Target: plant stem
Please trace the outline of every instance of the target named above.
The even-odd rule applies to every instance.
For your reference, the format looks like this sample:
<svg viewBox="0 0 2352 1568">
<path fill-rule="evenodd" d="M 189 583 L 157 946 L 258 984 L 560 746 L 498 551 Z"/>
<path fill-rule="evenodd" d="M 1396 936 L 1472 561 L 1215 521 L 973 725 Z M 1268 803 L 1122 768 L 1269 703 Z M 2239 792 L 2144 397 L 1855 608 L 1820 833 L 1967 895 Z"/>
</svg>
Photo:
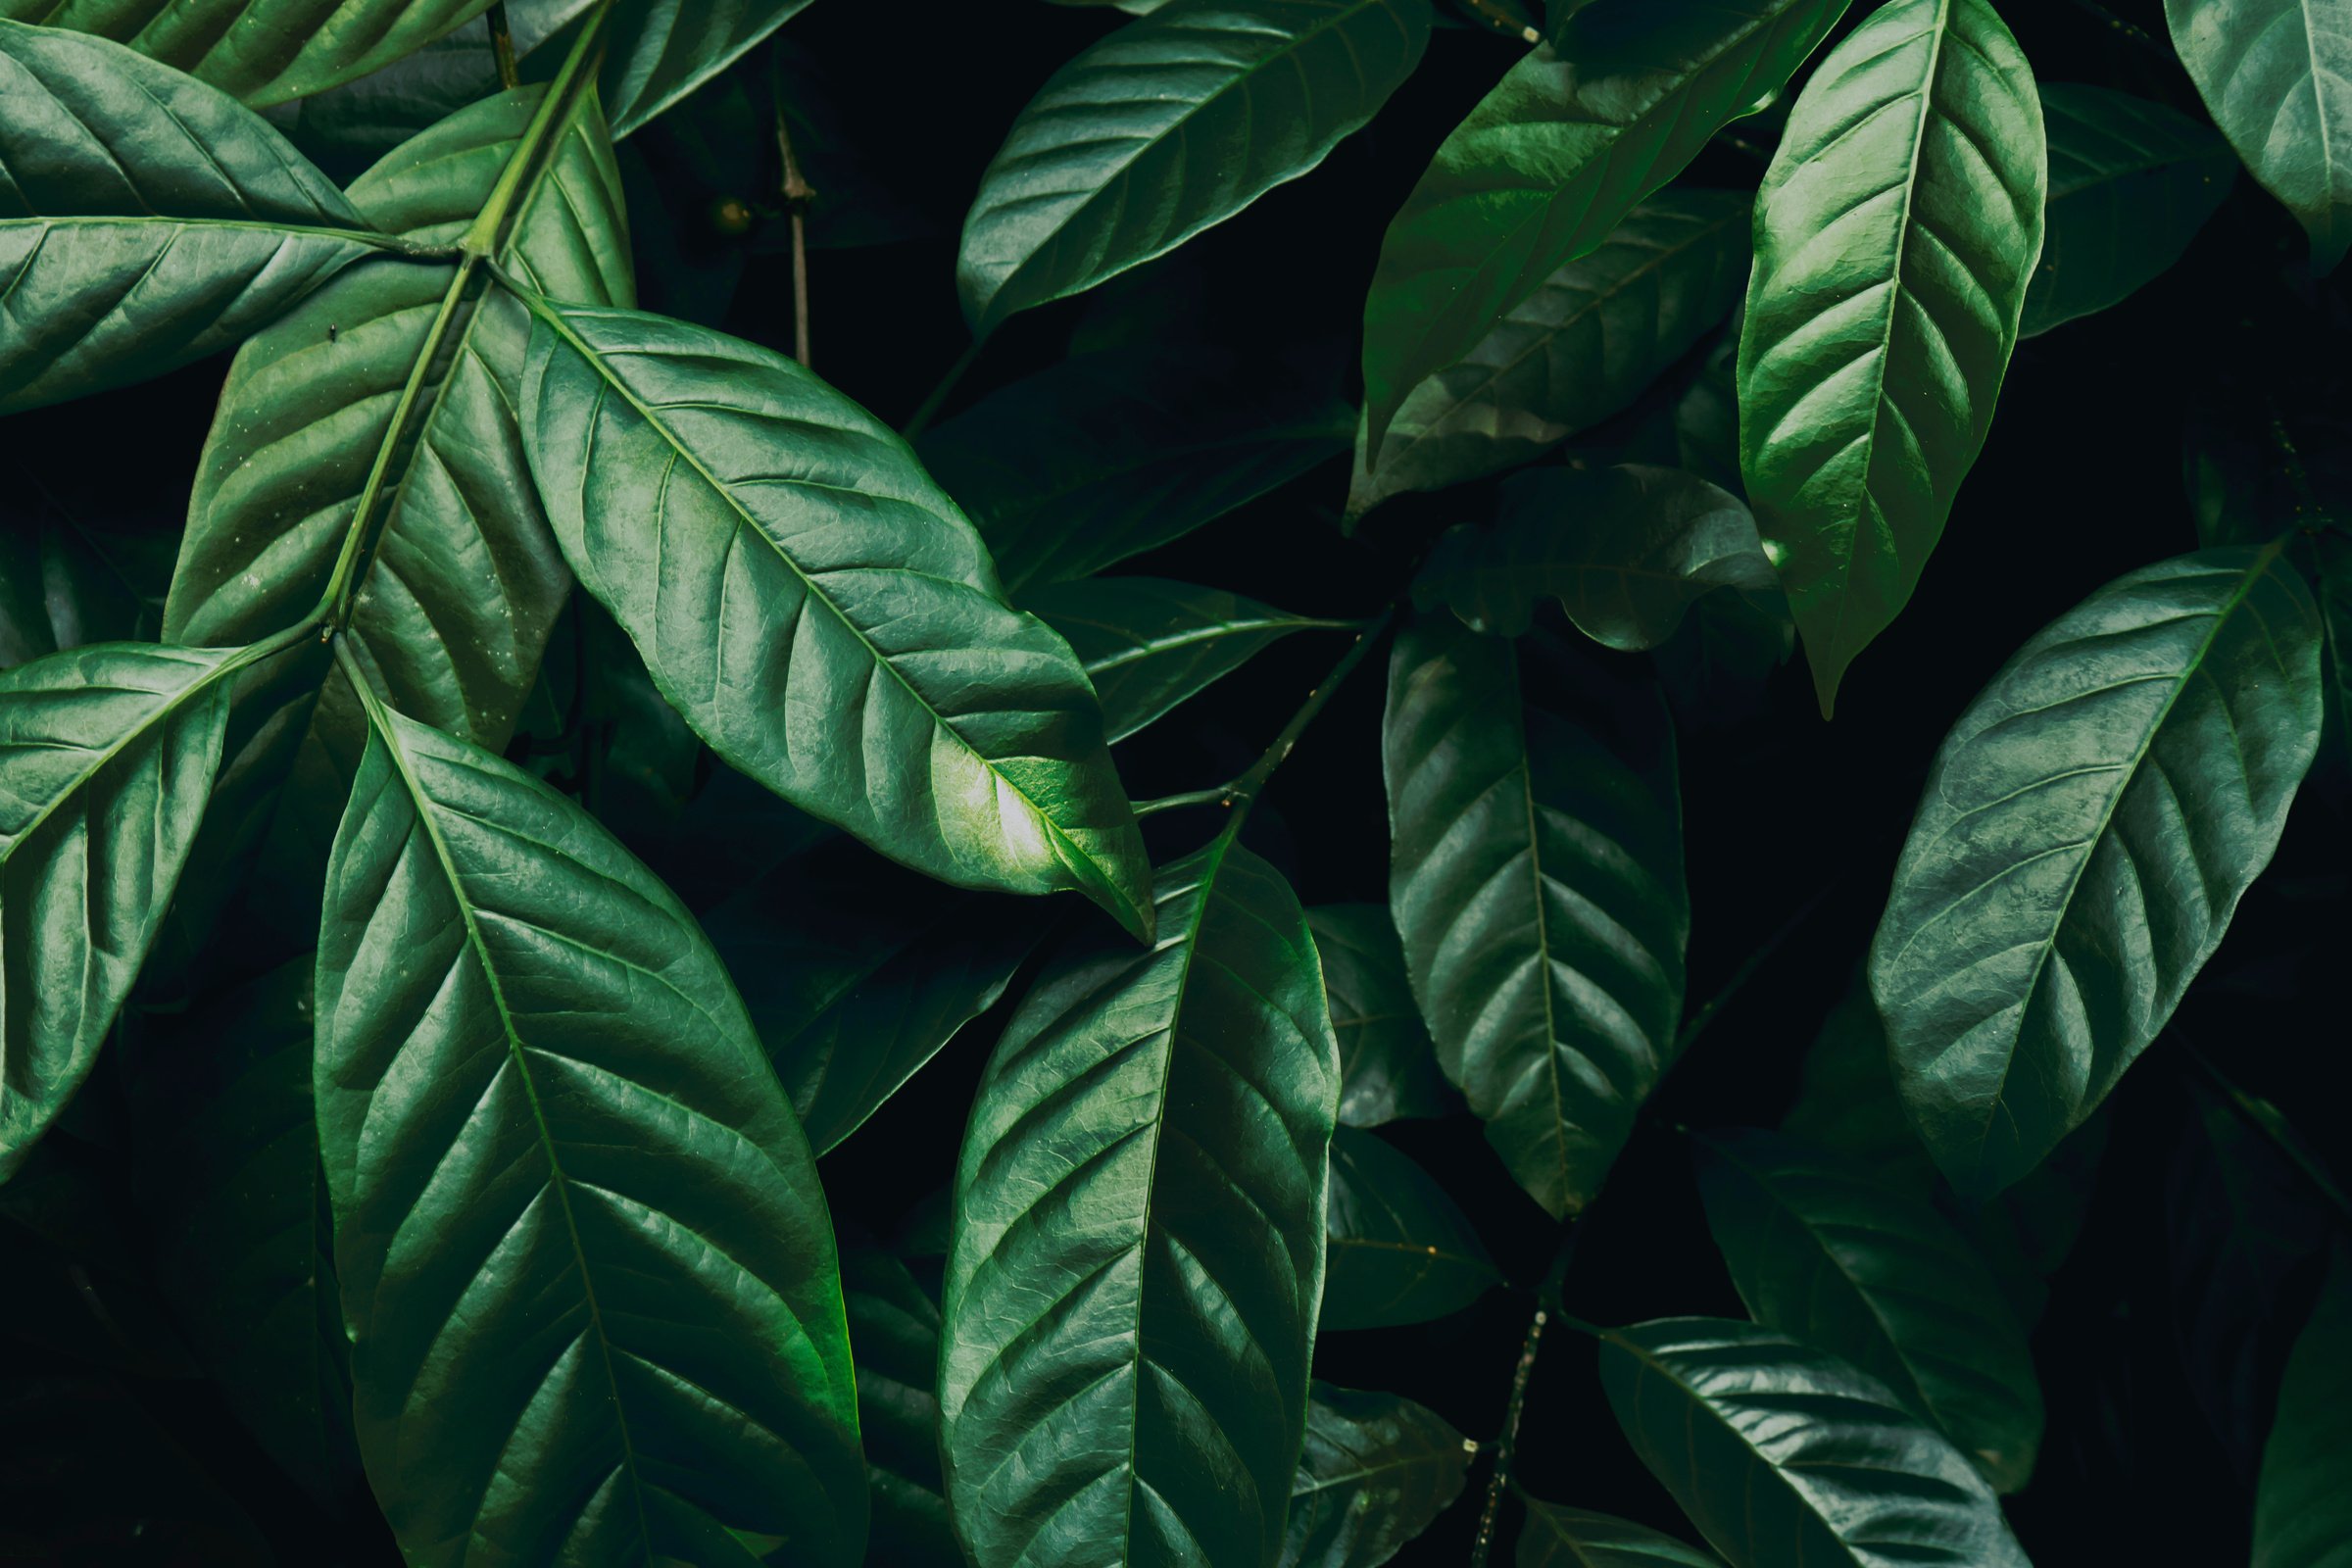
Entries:
<svg viewBox="0 0 2352 1568">
<path fill-rule="evenodd" d="M 1225 804 L 1232 784 L 1178 793 L 1135 804 L 1134 814 L 1140 818 L 1163 810 L 1198 805 Z"/>
<path fill-rule="evenodd" d="M 2073 0 L 2076 6 L 2101 23 L 2108 28 L 2140 48 L 2170 61 L 2174 59 L 2173 51 L 2137 25 L 2116 15 L 2097 0 Z"/>
<path fill-rule="evenodd" d="M 1222 799 L 1232 811 L 1224 833 L 1237 835 L 1242 823 L 1273 773 L 1296 747 L 1301 735 L 1328 701 L 1367 654 L 1396 612 L 1393 605 L 1361 627 L 1345 653 L 1298 710 L 1255 763 L 1222 792 Z"/>
<path fill-rule="evenodd" d="M 773 68 L 771 55 L 771 92 L 774 108 L 774 129 L 781 162 L 780 193 L 786 209 L 791 236 L 794 300 L 795 359 L 805 368 L 810 368 L 808 292 L 805 212 L 816 193 L 807 180 L 796 159 L 785 113 L 780 73 Z"/>
<path fill-rule="evenodd" d="M 2191 1062 L 2225 1097 L 2234 1113 L 2281 1152 L 2336 1214 L 2339 1221 L 2352 1225 L 2352 1201 L 2283 1127 L 2276 1107 L 2244 1091 L 2226 1075 L 2175 1026 L 2174 1030 Z"/>
<path fill-rule="evenodd" d="M 1501 1501 L 1510 1482 L 1518 1430 L 1523 1414 L 1528 1385 L 1549 1312 L 1540 1303 L 1533 1314 L 1513 1376 L 1503 1426 L 1494 1446 L 1494 1459 L 1470 1559 L 1471 1568 L 1485 1568 L 1497 1523 Z"/>
<path fill-rule="evenodd" d="M 1771 956 L 1815 913 L 1830 890 L 1824 887 L 1807 900 L 1777 931 L 1751 953 L 1723 988 L 1688 1018 L 1675 1042 L 1675 1055 L 1679 1059 L 1728 1003 L 1732 1001 Z"/>
<path fill-rule="evenodd" d="M 1544 41 L 1542 32 L 1519 16 L 1515 15 L 1496 0 L 1463 0 L 1464 8 L 1498 33 L 1517 37 L 1531 45 Z"/>
<path fill-rule="evenodd" d="M 515 57 L 505 1 L 495 0 L 486 13 L 488 29 L 499 80 L 503 89 L 512 90 L 519 86 Z"/>
<path fill-rule="evenodd" d="M 954 389 L 980 355 L 984 340 L 976 338 L 953 364 L 923 400 L 901 431 L 902 438 L 911 441 L 926 428 Z"/>
</svg>

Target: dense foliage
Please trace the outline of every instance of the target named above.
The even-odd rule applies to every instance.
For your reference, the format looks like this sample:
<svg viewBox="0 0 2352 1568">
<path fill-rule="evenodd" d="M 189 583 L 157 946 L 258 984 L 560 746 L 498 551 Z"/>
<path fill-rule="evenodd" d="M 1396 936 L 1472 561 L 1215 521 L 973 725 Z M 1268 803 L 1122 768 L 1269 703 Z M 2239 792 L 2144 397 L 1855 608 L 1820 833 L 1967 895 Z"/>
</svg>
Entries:
<svg viewBox="0 0 2352 1568">
<path fill-rule="evenodd" d="M 900 8 L 788 0 L 0 0 L 0 1559 L 172 1563 L 1540 1565 L 2352 1564 L 2352 1216 L 2330 1104 L 2352 791 L 2352 0 L 1100 0 Z"/>
</svg>

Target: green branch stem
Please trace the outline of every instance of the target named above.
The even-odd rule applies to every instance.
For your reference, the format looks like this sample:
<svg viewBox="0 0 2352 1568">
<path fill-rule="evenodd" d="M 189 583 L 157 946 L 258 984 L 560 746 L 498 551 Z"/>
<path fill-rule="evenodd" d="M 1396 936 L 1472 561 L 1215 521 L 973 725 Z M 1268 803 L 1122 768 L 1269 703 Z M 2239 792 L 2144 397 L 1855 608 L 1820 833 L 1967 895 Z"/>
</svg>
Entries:
<svg viewBox="0 0 2352 1568">
<path fill-rule="evenodd" d="M 978 358 L 984 345 L 985 339 L 975 338 L 951 366 L 921 402 L 901 431 L 902 437 L 910 442 L 926 429 L 948 398 Z"/>
<path fill-rule="evenodd" d="M 1361 627 L 1344 654 L 1298 708 L 1254 764 L 1222 792 L 1222 798 L 1231 814 L 1223 832 L 1228 836 L 1237 835 L 1250 810 L 1272 776 L 1330 699 L 1370 651 L 1396 613 L 1394 605 Z"/>
<path fill-rule="evenodd" d="M 1494 1459 L 1470 1558 L 1471 1568 L 1486 1568 L 1503 1497 L 1510 1485 L 1517 1434 L 1523 1417 L 1528 1386 L 1544 1329 L 1551 1315 L 1546 1307 L 1539 1303 L 1533 1314 L 1514 1372 L 1503 1426 L 1494 1446 Z"/>
</svg>

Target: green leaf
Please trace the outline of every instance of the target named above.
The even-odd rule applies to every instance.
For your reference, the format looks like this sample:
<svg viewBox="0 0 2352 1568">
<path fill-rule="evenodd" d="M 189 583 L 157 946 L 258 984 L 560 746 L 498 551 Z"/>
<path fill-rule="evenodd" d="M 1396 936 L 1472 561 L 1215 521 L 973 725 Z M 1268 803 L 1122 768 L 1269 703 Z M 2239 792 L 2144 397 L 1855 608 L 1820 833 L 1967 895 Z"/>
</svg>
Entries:
<svg viewBox="0 0 2352 1568">
<path fill-rule="evenodd" d="M 2049 178 L 2043 249 L 2027 292 L 2019 336 L 2030 337 L 2117 304 L 2174 265 L 2230 190 L 2236 163 L 2227 143 L 2209 127 L 2157 103 L 2096 86 L 2047 82 L 2039 88 L 2048 135 Z"/>
<path fill-rule="evenodd" d="M 1459 1108 L 1459 1100 L 1437 1063 L 1435 1046 L 1419 1014 L 1407 982 L 1401 944 L 1387 907 L 1369 903 L 1312 906 L 1305 914 L 1322 963 L 1343 1074 L 1339 1119 L 1349 1127 L 1371 1127 L 1398 1118 L 1442 1116 Z"/>
<path fill-rule="evenodd" d="M 2205 551 L 2140 569 L 2104 587 L 2032 638 L 1959 718 L 1934 763 L 1870 956 L 1871 987 L 1888 1031 L 1899 1092 L 1938 1166 L 1961 1194 L 1984 1198 L 2023 1176 L 2094 1108 L 2158 1031 L 2223 935 L 2239 897 L 2274 854 L 2292 798 L 2317 750 L 2321 719 L 2318 620 L 2309 594 L 2277 546 Z"/>
<path fill-rule="evenodd" d="M 1032 586 L 1087 576 L 1133 555 L 1166 544 L 1291 480 L 1344 450 L 1355 417 L 1348 405 L 1300 377 L 1253 364 L 1246 374 L 1237 356 L 1219 351 L 1151 345 L 1085 355 L 1014 383 L 925 434 L 918 451 L 936 478 L 973 516 L 1009 593 L 1026 596 Z"/>
<path fill-rule="evenodd" d="M 1383 746 L 1393 837 L 1391 903 L 1412 985 L 1447 1076 L 1461 1088 L 1517 1180 L 1555 1217 L 1576 1211 L 1596 1195 L 1644 1100 L 1671 1062 L 1682 1004 L 1689 918 L 1672 726 L 1655 689 L 1577 655 L 1549 633 L 1515 643 L 1480 635 L 1444 616 L 1419 619 L 1398 637 L 1391 668 Z"/>
<path fill-rule="evenodd" d="M 2166 0 L 2166 16 L 2175 48 L 2220 128 L 2258 181 L 2291 211 L 2310 235 L 2313 271 L 2331 272 L 2352 245 L 2352 33 L 2334 0 Z"/>
<path fill-rule="evenodd" d="M 2352 1258 L 2338 1245 L 2327 1282 L 2288 1361 L 2281 1382 L 2278 1411 L 2265 1448 L 2255 1505 L 2251 1568 L 2341 1568 L 2352 1559 L 2352 1494 L 2342 1485 L 2344 1455 L 2352 1449 Z"/>
<path fill-rule="evenodd" d="M 1393 420 L 1421 382 L 1475 353 L 1507 316 L 1564 266 L 1599 248 L 1639 203 L 1672 179 L 1724 124 L 1751 111 L 1793 73 L 1844 13 L 1848 0 L 1720 0 L 1705 5 L 1607 4 L 1580 13 L 1521 60 L 1447 137 L 1387 232 L 1365 311 L 1366 450 L 1381 453 Z"/>
<path fill-rule="evenodd" d="M 1080 889 L 1146 940 L 1152 931 L 1142 840 L 1102 738 L 1100 715 L 1079 662 L 1048 626 L 1004 605 L 979 536 L 896 435 L 802 367 L 764 349 L 659 317 L 532 301 L 537 317 L 524 391 L 526 450 L 572 570 L 631 636 L 662 693 L 719 755 L 808 812 L 846 829 L 903 863 L 953 884 L 1026 893 Z"/>
<path fill-rule="evenodd" d="M 1515 1561 L 1518 1568 L 1720 1568 L 1718 1558 L 1646 1527 L 1612 1517 L 1523 1497 L 1529 1520 L 1519 1539 Z"/>
<path fill-rule="evenodd" d="M 35 504 L 25 508 L 25 515 L 0 515 L 0 671 L 62 649 L 102 641 L 136 640 L 153 634 L 140 594 L 100 544 L 74 523 Z"/>
<path fill-rule="evenodd" d="M 1101 702 L 1107 740 L 1114 743 L 1143 729 L 1286 635 L 1304 629 L 1346 629 L 1353 623 L 1293 614 L 1240 595 L 1151 577 L 1123 577 L 1043 585 L 1022 594 L 1021 604 L 1063 636 L 1082 662 Z"/>
<path fill-rule="evenodd" d="M 726 1530 L 784 1537 L 799 1563 L 855 1564 L 865 1538 L 865 1491 L 832 1232 L 808 1149 L 716 957 L 683 907 L 577 806 L 492 756 L 369 703 L 370 736 L 330 867 L 317 976 L 317 1102 L 353 1366 L 356 1423 L 374 1494 L 413 1564 L 459 1563 L 489 1547 L 519 1561 L 749 1563 Z"/>
<path fill-rule="evenodd" d="M 860 846 L 836 839 L 799 856 L 710 911 L 704 919 L 714 946 L 742 990 L 748 1012 L 790 1097 L 813 1151 L 820 1155 L 837 1147 L 972 1019 L 994 1004 L 1044 932 L 1031 907 L 950 893 L 877 859 Z"/>
<path fill-rule="evenodd" d="M 1681 470 L 1624 464 L 1607 469 L 1541 468 L 1511 477 L 1503 487 L 1500 518 L 1489 529 L 1456 526 L 1439 541 L 1414 587 L 1416 602 L 1427 610 L 1444 603 L 1477 631 L 1514 636 L 1527 632 L 1537 604 L 1553 598 L 1583 633 L 1620 652 L 1654 650 L 1674 634 L 1691 604 L 1718 588 L 1735 589 L 1768 611 L 1780 602 L 1777 578 L 1758 539 L 1754 517 L 1735 496 Z"/>
<path fill-rule="evenodd" d="M 979 1088 L 957 1169 L 955 1241 L 946 1275 L 941 1400 L 947 1488 L 960 1533 L 976 1566 L 1195 1562 L 1268 1568 L 1277 1559 L 1299 1447 L 1324 1263 L 1326 1147 L 1334 1125 L 1339 1074 L 1314 951 L 1296 898 L 1278 873 L 1226 835 L 1159 873 L 1159 944 L 1147 954 L 1098 943 L 1053 965 L 1009 1024 Z"/>
<path fill-rule="evenodd" d="M 2043 1405 L 2026 1335 L 1986 1264 L 1927 1200 L 1890 1189 L 1870 1169 L 1766 1132 L 1745 1130 L 1698 1139 L 1699 1182 L 1711 1230 L 1743 1302 L 1759 1324 L 1838 1354 L 1884 1383 L 1911 1408 L 1943 1429 L 2001 1493 L 2022 1490 L 2033 1471 L 2043 1426 Z"/>
<path fill-rule="evenodd" d="M 1511 467 L 1622 410 L 1739 304 L 1748 268 L 1751 202 L 1740 192 L 1668 188 L 1633 210 L 1590 252 L 1562 266 L 1501 314 L 1496 323 L 1453 363 L 1413 387 L 1392 420 L 1376 465 L 1368 463 L 1369 444 L 1360 430 L 1347 513 L 1357 517 L 1396 493 L 1443 488 Z"/>
<path fill-rule="evenodd" d="M 2042 240 L 2046 162 L 2041 115 L 2027 59 L 1986 0 L 1895 0 L 1868 16 L 1826 59 L 1800 94 L 1757 199 L 1756 253 L 1739 363 L 1742 471 L 1769 548 L 1775 551 L 1826 716 L 1844 669 L 1907 602 L 1987 431 Z"/>
<path fill-rule="evenodd" d="M 1737 1568 L 1783 1568 L 1829 1563 L 1874 1568 L 1895 1563 L 1955 1568 L 2029 1568 L 1988 1485 L 1944 1438 L 1910 1414 L 1883 1386 L 1833 1355 L 1750 1325 L 1706 1318 L 1678 1318 L 1607 1332 L 1600 1354 L 1600 1372 L 1612 1408 L 1636 1451 L 1718 1552 Z"/>
<path fill-rule="evenodd" d="M 0 1183 L 12 1175 L 86 1077 L 157 934 L 189 854 L 220 761 L 228 705 L 227 675 L 249 660 L 250 650 L 210 651 L 118 642 L 55 654 L 0 674 Z"/>
<path fill-rule="evenodd" d="M 314 93 L 390 64 L 486 10 L 492 0 L 0 0 L 0 17 L 103 36 L 253 106 L 275 104 Z"/>
<path fill-rule="evenodd" d="M 1321 1326 L 1325 1331 L 1381 1328 L 1432 1320 L 1461 1309 L 1503 1279 L 1469 1220 L 1439 1184 L 1408 1157 L 1373 1134 L 1343 1125 L 1333 1136 L 1327 1216 L 1328 1248 Z"/>
<path fill-rule="evenodd" d="M 956 280 L 966 318 L 983 337 L 1017 311 L 1079 292 L 1165 252 L 1242 210 L 1270 188 L 1310 172 L 1340 140 L 1366 122 L 1417 65 L 1431 26 L 1426 0 L 1178 0 L 1098 41 L 1058 71 L 1022 112 L 985 173 L 963 229 Z"/>
<path fill-rule="evenodd" d="M 1353 1391 L 1318 1381 L 1312 1385 L 1300 1461 L 1293 1489 L 1281 1568 L 1378 1568 L 1423 1532 L 1460 1494 L 1473 1446 L 1442 1417 L 1412 1401 L 1392 1394 Z"/>
<path fill-rule="evenodd" d="M 357 258 L 401 247 L 378 233 L 267 123 L 223 94 L 117 45 L 75 33 L 0 21 L 0 94 L 10 107 L 0 125 L 0 415 L 82 395 L 164 372 L 236 343 Z"/>
<path fill-rule="evenodd" d="M 615 140 L 627 136 L 722 72 L 808 5 L 808 0 L 701 0 L 685 5 L 676 0 L 619 0 L 614 7 L 612 43 L 602 76 Z"/>
<path fill-rule="evenodd" d="M 858 1402 L 873 1514 L 868 1561 L 900 1568 L 961 1568 L 964 1559 L 955 1538 L 941 1477 L 939 1450 L 939 1407 L 935 1396 L 941 1325 L 939 1307 L 899 1259 L 871 1244 L 844 1247 L 840 1267 L 856 1370 Z"/>
</svg>

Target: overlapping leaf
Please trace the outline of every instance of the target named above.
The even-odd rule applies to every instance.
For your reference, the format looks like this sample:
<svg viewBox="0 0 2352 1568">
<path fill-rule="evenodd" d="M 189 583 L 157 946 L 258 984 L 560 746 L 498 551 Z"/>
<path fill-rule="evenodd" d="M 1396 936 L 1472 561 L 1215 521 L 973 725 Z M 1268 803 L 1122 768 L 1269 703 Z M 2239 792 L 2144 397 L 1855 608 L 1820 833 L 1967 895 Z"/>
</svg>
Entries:
<svg viewBox="0 0 2352 1568">
<path fill-rule="evenodd" d="M 1689 918 L 1672 729 L 1655 688 L 1575 657 L 1548 634 L 1514 643 L 1474 633 L 1448 615 L 1419 619 L 1399 636 L 1392 662 L 1384 740 L 1393 845 L 1391 901 L 1411 982 L 1448 1078 L 1460 1086 L 1519 1182 L 1555 1216 L 1579 1210 L 1598 1190 L 1643 1101 L 1671 1062 L 1682 1002 Z"/>
<path fill-rule="evenodd" d="M 487 1549 L 522 1562 L 744 1561 L 728 1531 L 781 1538 L 796 1563 L 855 1564 L 865 1539 L 865 1488 L 832 1232 L 808 1149 L 719 962 L 683 907 L 577 806 L 506 763 L 368 701 L 371 732 L 330 867 L 318 960 L 316 1094 L 352 1359 L 356 1423 L 374 1494 L 412 1563 L 461 1563 Z"/>
<path fill-rule="evenodd" d="M 2352 246 L 2352 33 L 2334 0 L 2165 0 L 2172 41 L 2217 123 L 2254 176 L 2295 215 L 2311 237 L 2313 270 L 2330 272 Z"/>
<path fill-rule="evenodd" d="M 1326 1160 L 1340 1080 L 1315 954 L 1294 895 L 1278 873 L 1226 835 L 1159 874 L 1158 946 L 1145 954 L 1098 945 L 1054 964 L 1012 1019 L 981 1084 L 958 1164 L 955 1244 L 947 1270 L 940 1396 L 947 1489 L 961 1537 L 977 1566 L 1198 1562 L 1269 1568 L 1276 1560 L 1299 1451 L 1324 1258 Z"/>
<path fill-rule="evenodd" d="M 1307 909 L 1307 919 L 1322 964 L 1343 1072 L 1340 1120 L 1349 1127 L 1371 1127 L 1396 1118 L 1445 1115 L 1460 1103 L 1438 1065 L 1434 1043 L 1419 1015 L 1406 977 L 1401 944 L 1387 907 L 1371 904 L 1323 905 Z"/>
<path fill-rule="evenodd" d="M 1520 1536 L 1515 1560 L 1518 1568 L 1721 1568 L 1718 1559 L 1672 1537 L 1621 1519 L 1525 1497 L 1528 1518 Z"/>
<path fill-rule="evenodd" d="M 613 41 L 602 77 L 615 139 L 625 137 L 726 69 L 806 6 L 808 0 L 699 0 L 691 5 L 669 0 L 619 0 L 614 9 Z"/>
<path fill-rule="evenodd" d="M 1321 1325 L 1324 1330 L 1371 1329 L 1426 1321 L 1457 1311 L 1502 1279 L 1467 1217 L 1434 1179 L 1408 1157 L 1373 1134 L 1343 1126 L 1333 1136 L 1327 1215 L 1328 1249 Z"/>
<path fill-rule="evenodd" d="M 1388 231 L 1366 307 L 1364 364 L 1368 451 L 1381 452 L 1391 426 L 1416 386 L 1467 357 L 1556 270 L 1600 246 L 1640 201 L 1668 182 L 1726 122 L 1752 110 L 1789 77 L 1845 11 L 1847 0 L 1710 0 L 1703 5 L 1608 4 L 1578 13 L 1518 64 L 1446 139 Z"/>
<path fill-rule="evenodd" d="M 1430 1525 L 1459 1495 L 1471 1456 L 1465 1439 L 1439 1415 L 1412 1401 L 1391 1394 L 1353 1391 L 1318 1381 L 1312 1387 L 1298 1472 L 1294 1484 L 1281 1568 L 1378 1568 Z"/>
<path fill-rule="evenodd" d="M 956 277 L 966 318 L 983 336 L 1016 311 L 1078 292 L 1164 252 L 1241 210 L 1267 190 L 1313 169 L 1337 142 L 1369 120 L 1419 61 L 1431 24 L 1427 0 L 1177 0 L 1093 45 L 1057 72 L 1023 111 L 983 177 L 963 233 Z"/>
<path fill-rule="evenodd" d="M 1931 773 L 1871 955 L 1871 987 L 1887 1026 L 1900 1094 L 1938 1166 L 1962 1194 L 1984 1197 L 2023 1176 L 2094 1108 L 2169 1017 L 2184 989 L 2219 943 L 2240 895 L 2273 855 L 2295 790 L 2316 753 L 2321 721 L 2318 619 L 2308 592 L 2276 546 L 2206 551 L 2142 568 L 2106 586 L 2030 639 L 1947 734 Z"/>
<path fill-rule="evenodd" d="M 856 1367 L 858 1412 L 872 1504 L 869 1561 L 899 1568 L 958 1568 L 964 1559 L 956 1544 L 943 1491 L 938 1450 L 939 1413 L 935 1396 L 940 1337 L 940 1309 L 901 1261 L 875 1245 L 844 1246 L 841 1261 L 843 1289 Z"/>
<path fill-rule="evenodd" d="M 2278 1412 L 2265 1447 L 2255 1505 L 2251 1568 L 2339 1568 L 2352 1557 L 2352 1495 L 2342 1484 L 2343 1458 L 2352 1444 L 2352 1258 L 2337 1245 L 2328 1279 L 2294 1348 L 2281 1381 Z"/>
<path fill-rule="evenodd" d="M 664 696 L 722 757 L 811 813 L 846 828 L 892 858 L 950 883 L 1018 892 L 1084 891 L 1139 936 L 1152 931 L 1142 841 L 1102 741 L 1100 713 L 1078 661 L 1045 624 L 1004 605 L 978 534 L 892 432 L 804 368 L 763 349 L 662 318 L 536 301 L 523 439 L 565 555 L 581 582 L 628 632 Z"/>
<path fill-rule="evenodd" d="M 1757 199 L 1756 252 L 1739 366 L 1742 467 L 1750 500 L 1779 564 L 1826 714 L 1844 669 L 1907 602 L 1987 431 L 2042 240 L 2047 160 L 2035 86 L 2024 54 L 1986 0 L 1897 0 L 1869 15 L 1824 61 L 1800 95 Z"/>
</svg>

